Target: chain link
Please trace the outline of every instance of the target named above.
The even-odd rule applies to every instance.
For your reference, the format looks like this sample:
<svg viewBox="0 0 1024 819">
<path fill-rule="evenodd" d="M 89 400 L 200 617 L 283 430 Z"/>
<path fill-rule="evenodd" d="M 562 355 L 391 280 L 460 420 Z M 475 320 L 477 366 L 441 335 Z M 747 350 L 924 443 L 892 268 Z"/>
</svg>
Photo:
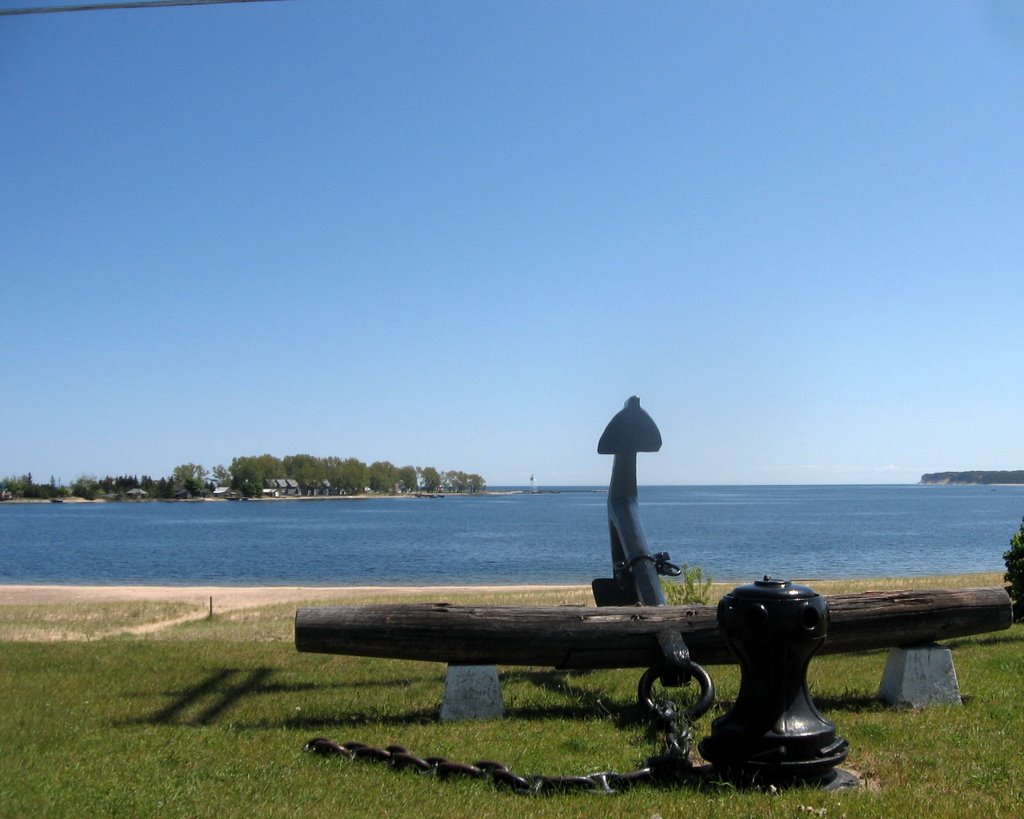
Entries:
<svg viewBox="0 0 1024 819">
<path fill-rule="evenodd" d="M 482 759 L 469 765 L 438 756 L 421 758 L 399 744 L 381 748 L 358 742 L 338 743 L 319 736 L 306 743 L 303 751 L 326 756 L 341 756 L 353 760 L 367 760 L 387 765 L 397 770 L 409 769 L 443 779 L 463 778 L 489 780 L 498 786 L 507 787 L 517 794 L 538 795 L 577 792 L 615 794 L 638 784 L 673 784 L 688 778 L 694 771 L 690 757 L 693 739 L 692 723 L 709 708 L 714 699 L 714 686 L 708 673 L 700 665 L 690 664 L 689 674 L 696 678 L 701 688 L 701 696 L 696 704 L 680 713 L 673 700 L 655 700 L 651 691 L 654 680 L 662 674 L 664 667 L 656 666 L 645 672 L 638 685 L 638 701 L 647 711 L 654 727 L 664 734 L 664 753 L 647 758 L 642 767 L 628 772 L 605 771 L 578 776 L 521 775 L 513 772 L 503 763 Z"/>
<path fill-rule="evenodd" d="M 317 737 L 306 743 L 304 751 L 326 756 L 338 755 L 354 760 L 367 760 L 384 764 L 397 770 L 411 769 L 420 773 L 431 774 L 441 779 L 467 778 L 492 781 L 497 786 L 506 787 L 519 794 L 540 795 L 583 791 L 608 794 L 617 793 L 639 783 L 653 783 L 663 779 L 678 778 L 689 765 L 681 765 L 678 758 L 666 755 L 651 758 L 645 766 L 626 773 L 607 771 L 577 776 L 520 775 L 508 769 L 506 765 L 495 761 L 481 760 L 470 764 L 459 762 L 443 757 L 418 757 L 403 746 L 392 745 L 385 748 L 370 746 L 357 742 L 338 744 L 327 738 Z"/>
</svg>

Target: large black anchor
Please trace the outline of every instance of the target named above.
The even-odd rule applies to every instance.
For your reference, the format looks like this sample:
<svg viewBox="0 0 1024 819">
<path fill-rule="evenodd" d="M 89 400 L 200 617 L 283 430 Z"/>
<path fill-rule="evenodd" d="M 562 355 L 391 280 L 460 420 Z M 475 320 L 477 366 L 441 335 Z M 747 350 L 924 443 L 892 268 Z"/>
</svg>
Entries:
<svg viewBox="0 0 1024 819">
<path fill-rule="evenodd" d="M 637 489 L 636 460 L 637 452 L 658 452 L 662 443 L 661 434 L 653 420 L 640 406 L 639 398 L 633 395 L 608 424 L 598 443 L 598 453 L 614 455 L 607 502 L 613 577 L 592 580 L 592 588 L 597 606 L 665 606 L 666 602 L 659 576 L 679 576 L 682 572 L 665 551 L 651 554 L 640 518 Z M 692 723 L 713 704 L 715 693 L 714 685 L 706 670 L 691 660 L 688 648 L 680 632 L 668 629 L 656 635 L 663 661 L 648 669 L 638 684 L 638 701 L 666 731 L 668 750 L 662 761 L 688 770 Z M 700 688 L 698 702 L 681 713 L 669 699 L 659 704 L 651 692 L 655 678 L 666 686 L 681 686 L 695 678 Z"/>
<path fill-rule="evenodd" d="M 640 407 L 639 397 L 633 395 L 608 424 L 598 443 L 598 453 L 614 455 L 607 501 L 612 562 L 614 577 L 592 580 L 593 595 L 598 606 L 616 606 L 627 605 L 664 606 L 666 602 L 658 576 L 679 576 L 682 570 L 671 561 L 667 552 L 651 554 L 640 518 L 637 491 L 637 452 L 655 452 L 661 449 L 662 439 L 658 427 L 645 410 Z"/>
</svg>

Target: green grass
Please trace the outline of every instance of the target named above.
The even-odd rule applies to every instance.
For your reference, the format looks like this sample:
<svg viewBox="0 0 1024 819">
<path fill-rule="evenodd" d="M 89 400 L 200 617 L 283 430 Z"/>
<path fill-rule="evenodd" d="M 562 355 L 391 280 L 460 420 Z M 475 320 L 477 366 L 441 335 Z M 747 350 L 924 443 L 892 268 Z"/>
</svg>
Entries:
<svg viewBox="0 0 1024 819">
<path fill-rule="evenodd" d="M 519 773 L 579 774 L 604 769 L 630 770 L 657 748 L 633 702 L 639 670 L 564 673 L 546 669 L 501 669 L 508 716 L 499 720 L 441 725 L 435 717 L 445 679 L 443 665 L 296 653 L 290 642 L 293 605 L 243 611 L 176 626 L 152 635 L 40 642 L 0 641 L 0 688 L 5 702 L 0 714 L 0 816 L 421 816 L 793 817 L 824 808 L 827 816 L 1019 816 L 1024 814 L 1024 792 L 1020 772 L 1020 738 L 1024 733 L 1024 627 L 952 643 L 965 706 L 898 711 L 874 700 L 886 653 L 815 658 L 809 676 L 815 700 L 852 745 L 848 765 L 862 774 L 867 785 L 857 791 L 826 794 L 807 789 L 770 793 L 641 787 L 612 798 L 583 794 L 536 798 L 516 796 L 481 782 L 445 781 L 367 763 L 302 754 L 303 743 L 317 735 L 382 745 L 399 742 L 420 755 L 444 755 L 458 760 L 499 759 Z M 720 702 L 697 726 L 701 737 L 738 692 L 737 668 L 713 666 Z M 0 637 L 23 618 L 40 616 L 37 606 L 10 606 L 2 614 Z M 109 630 L 94 605 L 81 605 L 82 617 L 100 632 Z M 62 605 L 62 627 L 74 632 L 74 606 Z M 495 602 L 494 597 L 470 595 L 451 602 Z"/>
</svg>

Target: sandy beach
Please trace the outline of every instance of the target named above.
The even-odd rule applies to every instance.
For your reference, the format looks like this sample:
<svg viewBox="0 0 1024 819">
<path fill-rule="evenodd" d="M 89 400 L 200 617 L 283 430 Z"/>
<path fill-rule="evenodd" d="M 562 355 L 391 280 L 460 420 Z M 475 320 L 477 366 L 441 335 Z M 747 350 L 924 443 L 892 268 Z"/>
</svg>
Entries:
<svg viewBox="0 0 1024 819">
<path fill-rule="evenodd" d="M 342 587 L 292 586 L 238 587 L 234 586 L 120 586 L 94 585 L 88 586 L 66 585 L 0 585 L 0 605 L 89 602 L 160 601 L 208 605 L 212 596 L 217 611 L 227 611 L 281 603 L 362 597 L 368 594 L 400 597 L 435 592 L 441 597 L 458 592 L 523 592 L 538 590 L 576 589 L 576 586 L 553 585 L 479 586 L 349 586 Z"/>
</svg>

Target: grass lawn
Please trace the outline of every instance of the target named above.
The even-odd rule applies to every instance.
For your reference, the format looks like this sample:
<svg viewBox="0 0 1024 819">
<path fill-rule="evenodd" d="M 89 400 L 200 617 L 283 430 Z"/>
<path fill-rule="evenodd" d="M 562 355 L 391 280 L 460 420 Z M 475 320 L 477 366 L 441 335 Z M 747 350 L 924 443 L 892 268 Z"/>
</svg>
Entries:
<svg viewBox="0 0 1024 819">
<path fill-rule="evenodd" d="M 260 607 L 175 625 L 160 631 L 102 637 L 128 618 L 175 619 L 183 614 L 179 606 L 128 609 L 114 605 L 0 606 L 0 747 L 0 816 L 488 816 L 717 817 L 818 815 L 858 817 L 1024 816 L 1024 685 L 1024 627 L 951 643 L 965 705 L 900 711 L 875 701 L 885 652 L 817 658 L 811 663 L 810 680 L 815 701 L 850 742 L 849 766 L 865 778 L 862 789 L 828 794 L 802 788 L 776 793 L 640 787 L 612 797 L 584 794 L 526 798 L 476 781 L 447 781 L 366 763 L 303 754 L 301 748 L 314 735 L 379 745 L 402 743 L 421 756 L 441 755 L 468 762 L 484 758 L 501 760 L 517 773 L 578 774 L 607 769 L 631 770 L 658 748 L 633 700 L 640 669 L 568 674 L 545 668 L 501 668 L 507 718 L 492 721 L 442 724 L 435 719 L 446 671 L 441 665 L 296 653 L 291 641 L 292 604 Z M 712 666 L 720 702 L 696 727 L 703 737 L 739 690 L 736 667 Z M 466 593 L 444 597 L 459 603 L 523 603 L 522 598 Z M 42 640 L 28 627 L 48 617 L 61 638 Z M 997 585 L 998 577 L 964 579 L 967 585 Z M 559 602 L 537 592 L 536 603 Z M 959 581 L 932 579 L 933 588 Z"/>
</svg>

